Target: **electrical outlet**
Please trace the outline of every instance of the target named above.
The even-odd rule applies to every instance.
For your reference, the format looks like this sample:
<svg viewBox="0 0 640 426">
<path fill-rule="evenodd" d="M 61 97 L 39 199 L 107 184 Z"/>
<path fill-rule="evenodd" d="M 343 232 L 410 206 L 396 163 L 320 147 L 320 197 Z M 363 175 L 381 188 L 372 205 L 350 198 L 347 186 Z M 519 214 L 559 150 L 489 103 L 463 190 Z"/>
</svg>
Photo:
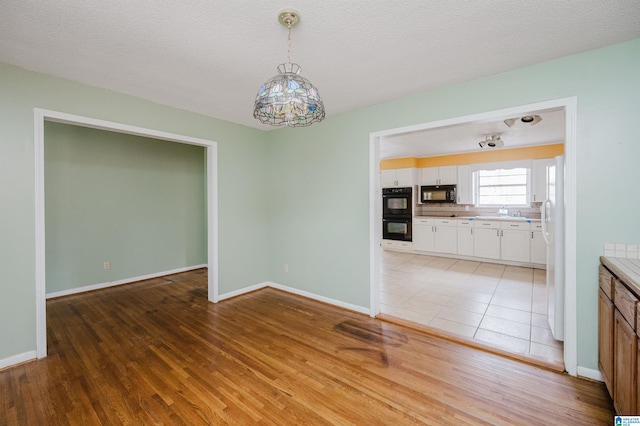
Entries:
<svg viewBox="0 0 640 426">
<path fill-rule="evenodd" d="M 468 205 L 465 206 L 465 211 L 469 211 L 470 209 Z"/>
<path fill-rule="evenodd" d="M 283 268 L 285 273 L 288 273 L 289 271 L 289 269 L 288 264 L 284 264 L 284 267 Z"/>
<path fill-rule="evenodd" d="M 111 266 L 111 265 L 110 261 L 105 261 L 103 264 L 103 266 L 105 270 L 109 270 Z"/>
</svg>

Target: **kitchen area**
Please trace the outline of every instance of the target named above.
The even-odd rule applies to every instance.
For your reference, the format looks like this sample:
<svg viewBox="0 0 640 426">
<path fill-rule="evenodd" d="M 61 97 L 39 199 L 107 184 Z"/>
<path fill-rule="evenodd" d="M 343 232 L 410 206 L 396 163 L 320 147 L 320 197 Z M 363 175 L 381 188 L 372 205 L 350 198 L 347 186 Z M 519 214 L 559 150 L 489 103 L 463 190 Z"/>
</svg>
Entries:
<svg viewBox="0 0 640 426">
<path fill-rule="evenodd" d="M 564 297 L 563 273 L 563 145 L 560 137 L 550 143 L 533 144 L 525 137 L 518 145 L 516 131 L 483 135 L 474 149 L 428 156 L 385 158 L 381 159 L 382 227 L 380 281 L 381 314 L 421 325 L 477 344 L 563 368 Z M 533 115 L 538 123 L 546 119 L 553 124 L 555 116 L 548 114 Z M 531 129 L 526 115 L 518 123 L 521 131 Z M 481 123 L 484 129 L 501 124 Z"/>
</svg>

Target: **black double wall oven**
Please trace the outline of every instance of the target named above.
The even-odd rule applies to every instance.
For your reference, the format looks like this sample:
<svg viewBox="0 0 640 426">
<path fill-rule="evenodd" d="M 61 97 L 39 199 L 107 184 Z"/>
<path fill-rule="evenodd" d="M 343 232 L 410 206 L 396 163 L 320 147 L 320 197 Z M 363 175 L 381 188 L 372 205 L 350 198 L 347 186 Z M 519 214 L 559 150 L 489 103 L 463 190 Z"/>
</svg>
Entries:
<svg viewBox="0 0 640 426">
<path fill-rule="evenodd" d="M 382 231 L 383 239 L 406 241 L 412 241 L 412 187 L 400 187 L 398 188 L 382 188 L 383 208 L 383 229 Z"/>
</svg>

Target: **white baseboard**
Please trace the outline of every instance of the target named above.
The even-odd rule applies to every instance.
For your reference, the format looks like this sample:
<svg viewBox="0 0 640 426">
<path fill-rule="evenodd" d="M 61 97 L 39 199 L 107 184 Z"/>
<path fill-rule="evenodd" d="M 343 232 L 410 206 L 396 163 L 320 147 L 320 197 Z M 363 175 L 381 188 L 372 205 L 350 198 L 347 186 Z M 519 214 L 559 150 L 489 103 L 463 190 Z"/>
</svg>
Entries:
<svg viewBox="0 0 640 426">
<path fill-rule="evenodd" d="M 0 359 L 0 370 L 11 366 L 36 359 L 36 350 L 30 351 L 20 354 L 15 355 L 4 359 Z"/>
<path fill-rule="evenodd" d="M 239 290 L 234 291 L 222 294 L 218 296 L 218 300 L 220 301 L 255 291 L 269 286 L 270 283 L 264 282 L 255 285 L 243 288 Z"/>
<path fill-rule="evenodd" d="M 269 287 L 322 302 L 332 305 L 364 314 L 369 315 L 370 310 L 367 308 L 351 304 L 338 300 L 329 298 L 312 293 L 290 287 L 271 282 L 264 282 L 238 290 L 219 295 L 219 301 L 251 292 L 267 287 Z"/>
<path fill-rule="evenodd" d="M 350 304 L 342 301 L 330 298 L 294 288 L 271 282 L 267 282 L 268 286 L 273 288 L 294 294 L 312 299 L 343 308 L 368 315 L 370 311 L 369 308 L 362 307 L 357 305 Z"/>
<path fill-rule="evenodd" d="M 600 371 L 584 367 L 578 366 L 577 369 L 577 374 L 579 377 L 583 377 L 602 382 L 604 381 L 604 379 Z"/>
<path fill-rule="evenodd" d="M 200 265 L 195 265 L 176 269 L 167 271 L 159 272 L 142 276 L 135 277 L 109 282 L 95 284 L 51 293 L 46 293 L 46 299 L 54 298 L 64 296 L 96 290 L 145 280 L 173 274 L 180 273 L 202 268 L 207 267 L 207 264 L 202 264 Z"/>
</svg>

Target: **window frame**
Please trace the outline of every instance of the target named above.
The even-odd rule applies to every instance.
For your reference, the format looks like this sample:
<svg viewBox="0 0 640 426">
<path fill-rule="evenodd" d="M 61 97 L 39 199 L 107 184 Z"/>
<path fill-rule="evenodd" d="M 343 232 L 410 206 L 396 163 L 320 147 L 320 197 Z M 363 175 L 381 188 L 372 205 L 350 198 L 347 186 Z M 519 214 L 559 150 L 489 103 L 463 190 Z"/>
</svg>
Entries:
<svg viewBox="0 0 640 426">
<path fill-rule="evenodd" d="M 472 171 L 473 181 L 473 195 L 475 203 L 474 204 L 476 208 L 531 208 L 532 172 L 532 164 L 530 160 L 528 161 L 524 160 L 522 161 L 514 161 L 477 164 Z M 480 199 L 480 179 L 479 172 L 482 170 L 486 171 L 505 170 L 511 170 L 521 168 L 526 170 L 526 185 L 525 204 L 481 204 Z"/>
</svg>

